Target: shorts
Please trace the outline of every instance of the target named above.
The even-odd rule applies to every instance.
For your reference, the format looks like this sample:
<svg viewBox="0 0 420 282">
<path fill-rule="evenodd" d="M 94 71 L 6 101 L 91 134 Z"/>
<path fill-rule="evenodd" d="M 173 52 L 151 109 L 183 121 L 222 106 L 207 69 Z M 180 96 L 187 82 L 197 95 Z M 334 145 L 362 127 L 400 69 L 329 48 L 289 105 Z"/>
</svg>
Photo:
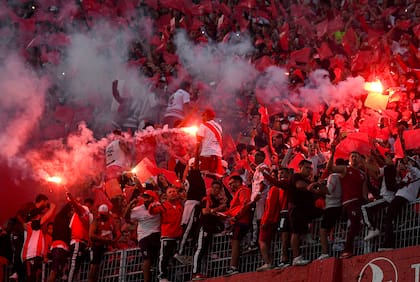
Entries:
<svg viewBox="0 0 420 282">
<path fill-rule="evenodd" d="M 246 235 L 249 230 L 249 225 L 241 223 L 236 223 L 233 225 L 232 234 L 232 239 L 235 240 L 241 241 Z"/>
<path fill-rule="evenodd" d="M 278 229 L 281 232 L 290 232 L 290 224 L 288 212 L 287 210 L 282 210 L 280 213 L 280 217 Z"/>
<path fill-rule="evenodd" d="M 213 155 L 211 156 L 201 156 L 199 157 L 200 163 L 200 171 L 205 174 L 213 174 L 219 177 L 223 176 L 224 174 L 224 170 L 222 165 L 222 161 L 221 157 L 220 157 Z"/>
<path fill-rule="evenodd" d="M 337 221 L 341 218 L 342 212 L 342 207 L 332 207 L 324 210 L 324 213 L 321 222 L 321 228 L 328 230 L 331 230 L 335 225 Z"/>
<path fill-rule="evenodd" d="M 290 221 L 291 233 L 298 234 L 306 234 L 308 231 L 308 225 L 312 220 L 321 216 L 323 212 L 324 211 L 320 209 L 315 207 L 292 207 L 294 208 L 289 208 L 289 217 Z"/>
<path fill-rule="evenodd" d="M 99 265 L 108 249 L 106 245 L 96 245 L 98 246 L 93 246 L 91 249 L 91 259 L 90 263 L 95 265 Z"/>
<path fill-rule="evenodd" d="M 268 223 L 260 226 L 259 239 L 259 241 L 265 242 L 265 243 L 269 244 L 271 243 L 277 229 L 277 224 L 272 223 Z"/>
<path fill-rule="evenodd" d="M 138 245 L 140 249 L 141 256 L 145 259 L 149 259 L 153 260 L 158 256 L 160 247 L 160 238 L 161 234 L 159 232 L 155 232 L 143 238 L 139 241 Z"/>
<path fill-rule="evenodd" d="M 51 261 L 52 259 L 51 266 L 51 270 L 55 272 L 56 273 L 62 273 L 66 264 L 67 262 L 68 264 L 68 258 L 70 254 L 70 252 L 62 248 L 53 248 L 51 251 Z"/>
</svg>

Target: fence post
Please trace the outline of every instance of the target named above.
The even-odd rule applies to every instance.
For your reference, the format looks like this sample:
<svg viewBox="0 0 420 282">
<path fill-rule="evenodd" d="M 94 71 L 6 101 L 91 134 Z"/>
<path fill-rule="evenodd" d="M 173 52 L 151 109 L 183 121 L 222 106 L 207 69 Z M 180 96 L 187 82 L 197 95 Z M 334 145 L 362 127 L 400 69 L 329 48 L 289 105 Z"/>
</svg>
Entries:
<svg viewBox="0 0 420 282">
<path fill-rule="evenodd" d="M 126 250 L 122 250 L 121 252 L 120 263 L 119 277 L 118 281 L 121 282 L 125 282 L 126 280 L 126 272 L 127 266 L 126 268 L 127 260 L 127 255 Z"/>
</svg>

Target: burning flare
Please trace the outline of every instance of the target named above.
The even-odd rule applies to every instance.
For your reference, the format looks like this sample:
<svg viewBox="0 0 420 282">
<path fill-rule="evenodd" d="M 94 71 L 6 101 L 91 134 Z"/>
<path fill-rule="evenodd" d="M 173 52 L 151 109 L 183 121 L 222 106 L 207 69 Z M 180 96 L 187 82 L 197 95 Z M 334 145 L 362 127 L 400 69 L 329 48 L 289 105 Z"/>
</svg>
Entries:
<svg viewBox="0 0 420 282">
<path fill-rule="evenodd" d="M 49 182 L 55 183 L 58 184 L 62 183 L 62 178 L 57 176 L 51 176 L 53 177 L 48 177 L 45 179 Z"/>
<path fill-rule="evenodd" d="M 374 82 L 366 82 L 364 86 L 364 89 L 369 92 L 372 93 L 383 93 L 383 88 L 382 83 L 378 80 Z"/>
<path fill-rule="evenodd" d="M 196 126 L 191 126 L 189 127 L 182 127 L 181 130 L 187 133 L 195 136 L 196 135 L 198 131 L 198 127 Z"/>
</svg>

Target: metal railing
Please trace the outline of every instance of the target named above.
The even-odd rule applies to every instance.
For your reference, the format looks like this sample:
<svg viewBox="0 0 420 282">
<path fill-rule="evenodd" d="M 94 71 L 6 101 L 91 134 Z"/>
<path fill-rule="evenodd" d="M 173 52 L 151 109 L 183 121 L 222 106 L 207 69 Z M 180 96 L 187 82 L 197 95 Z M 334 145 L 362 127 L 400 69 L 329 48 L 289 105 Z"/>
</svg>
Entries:
<svg viewBox="0 0 420 282">
<path fill-rule="evenodd" d="M 142 260 L 139 249 L 135 248 L 106 253 L 100 266 L 99 281 L 143 281 L 143 275 L 141 270 Z M 408 204 L 394 222 L 394 229 L 396 236 L 396 247 L 399 248 L 420 245 L 420 199 L 415 202 Z M 202 268 L 205 275 L 212 277 L 222 276 L 229 267 L 231 251 L 229 233 L 216 234 L 213 238 L 207 255 L 203 260 Z M 301 247 L 301 252 L 306 259 L 314 260 L 321 254 L 321 247 L 318 234 L 321 220 L 316 220 L 311 225 L 310 242 L 303 240 Z M 343 248 L 346 237 L 347 221 L 342 219 L 335 227 L 329 238 L 330 256 L 338 256 Z M 369 241 L 364 241 L 363 238 L 368 231 L 365 225 L 355 241 L 354 248 L 354 255 L 360 255 L 377 251 L 383 238 L 379 236 Z M 240 272 L 254 272 L 263 262 L 258 250 L 248 251 L 243 250 L 240 259 Z M 189 281 L 192 275 L 192 265 L 181 265 L 173 259 L 170 269 L 169 280 L 176 282 Z M 280 232 L 275 235 L 272 245 L 273 263 L 278 265 L 281 253 L 281 247 Z M 89 262 L 87 258 L 82 264 L 77 273 L 76 281 L 87 281 Z M 194 241 L 189 241 L 184 252 L 188 256 L 193 256 L 194 250 Z M 378 226 L 382 226 L 384 215 L 384 209 L 375 216 Z M 48 277 L 50 264 L 46 263 L 43 268 L 43 282 Z M 152 270 L 154 282 L 157 278 L 157 270 L 155 266 Z M 5 282 L 10 274 L 10 266 L 5 271 Z"/>
</svg>

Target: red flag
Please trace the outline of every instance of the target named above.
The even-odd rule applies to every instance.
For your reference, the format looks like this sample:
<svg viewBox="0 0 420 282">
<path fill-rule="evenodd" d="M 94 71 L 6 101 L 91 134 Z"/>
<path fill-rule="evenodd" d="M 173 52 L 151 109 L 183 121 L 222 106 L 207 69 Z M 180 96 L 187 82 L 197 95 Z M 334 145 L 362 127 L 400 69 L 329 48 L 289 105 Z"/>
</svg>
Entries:
<svg viewBox="0 0 420 282">
<path fill-rule="evenodd" d="M 349 155 L 352 151 L 357 151 L 361 154 L 365 155 L 369 155 L 371 147 L 369 140 L 369 138 L 368 133 L 362 133 L 357 132 L 353 133 L 350 133 L 337 145 L 336 150 L 335 158 L 342 158 L 347 159 Z"/>
<path fill-rule="evenodd" d="M 230 134 L 224 134 L 223 139 L 223 155 L 225 159 L 236 151 L 236 144 L 234 140 Z"/>
<path fill-rule="evenodd" d="M 343 44 L 342 42 L 345 52 L 350 56 L 354 53 L 357 48 L 357 36 L 353 29 L 351 28 L 349 28 L 346 32 L 343 37 Z"/>
<path fill-rule="evenodd" d="M 340 15 L 338 15 L 331 21 L 329 21 L 328 28 L 328 33 L 333 33 L 337 31 L 339 31 L 343 29 L 344 25 L 342 18 Z"/>
<path fill-rule="evenodd" d="M 417 25 L 412 28 L 413 32 L 419 40 L 420 38 L 420 24 Z"/>
<path fill-rule="evenodd" d="M 289 24 L 286 22 L 285 22 L 279 31 L 279 36 L 280 38 L 279 43 L 280 41 L 280 46 L 284 51 L 288 51 L 289 35 Z"/>
<path fill-rule="evenodd" d="M 262 58 L 258 59 L 255 63 L 255 68 L 260 71 L 263 71 L 270 66 L 274 64 L 274 63 L 269 56 L 263 56 Z"/>
<path fill-rule="evenodd" d="M 403 137 L 406 151 L 407 150 L 420 148 L 420 129 L 416 129 L 412 130 L 407 130 L 403 131 Z"/>
<path fill-rule="evenodd" d="M 395 157 L 398 158 L 403 158 L 404 156 L 404 150 L 403 150 L 400 138 L 397 138 L 394 144 L 394 149 Z"/>
<path fill-rule="evenodd" d="M 311 48 L 309 47 L 305 47 L 305 48 L 291 52 L 290 59 L 295 62 L 306 63 L 310 62 L 309 61 L 311 50 Z"/>
<path fill-rule="evenodd" d="M 252 9 L 256 7 L 257 5 L 257 4 L 256 0 L 241 0 L 237 6 L 239 8 Z"/>
<path fill-rule="evenodd" d="M 328 21 L 327 19 L 321 22 L 316 25 L 316 33 L 318 38 L 320 38 L 324 36 L 327 32 L 328 28 Z"/>
<path fill-rule="evenodd" d="M 371 52 L 369 51 L 358 51 L 357 53 L 354 57 L 352 61 L 351 69 L 352 71 L 356 71 L 365 69 L 366 65 L 368 65 L 370 61 L 371 57 Z"/>
<path fill-rule="evenodd" d="M 304 158 L 303 154 L 299 153 L 292 158 L 288 165 L 288 168 L 290 168 L 294 169 L 295 172 L 299 172 L 299 164 Z"/>
<path fill-rule="evenodd" d="M 261 124 L 263 124 L 268 125 L 269 123 L 269 116 L 267 108 L 263 106 L 260 106 L 258 112 L 260 113 L 261 117 Z"/>
<path fill-rule="evenodd" d="M 333 54 L 327 42 L 322 42 L 321 46 L 318 49 L 318 53 L 320 57 L 321 60 L 325 60 L 323 59 L 329 58 L 333 56 Z"/>
</svg>

